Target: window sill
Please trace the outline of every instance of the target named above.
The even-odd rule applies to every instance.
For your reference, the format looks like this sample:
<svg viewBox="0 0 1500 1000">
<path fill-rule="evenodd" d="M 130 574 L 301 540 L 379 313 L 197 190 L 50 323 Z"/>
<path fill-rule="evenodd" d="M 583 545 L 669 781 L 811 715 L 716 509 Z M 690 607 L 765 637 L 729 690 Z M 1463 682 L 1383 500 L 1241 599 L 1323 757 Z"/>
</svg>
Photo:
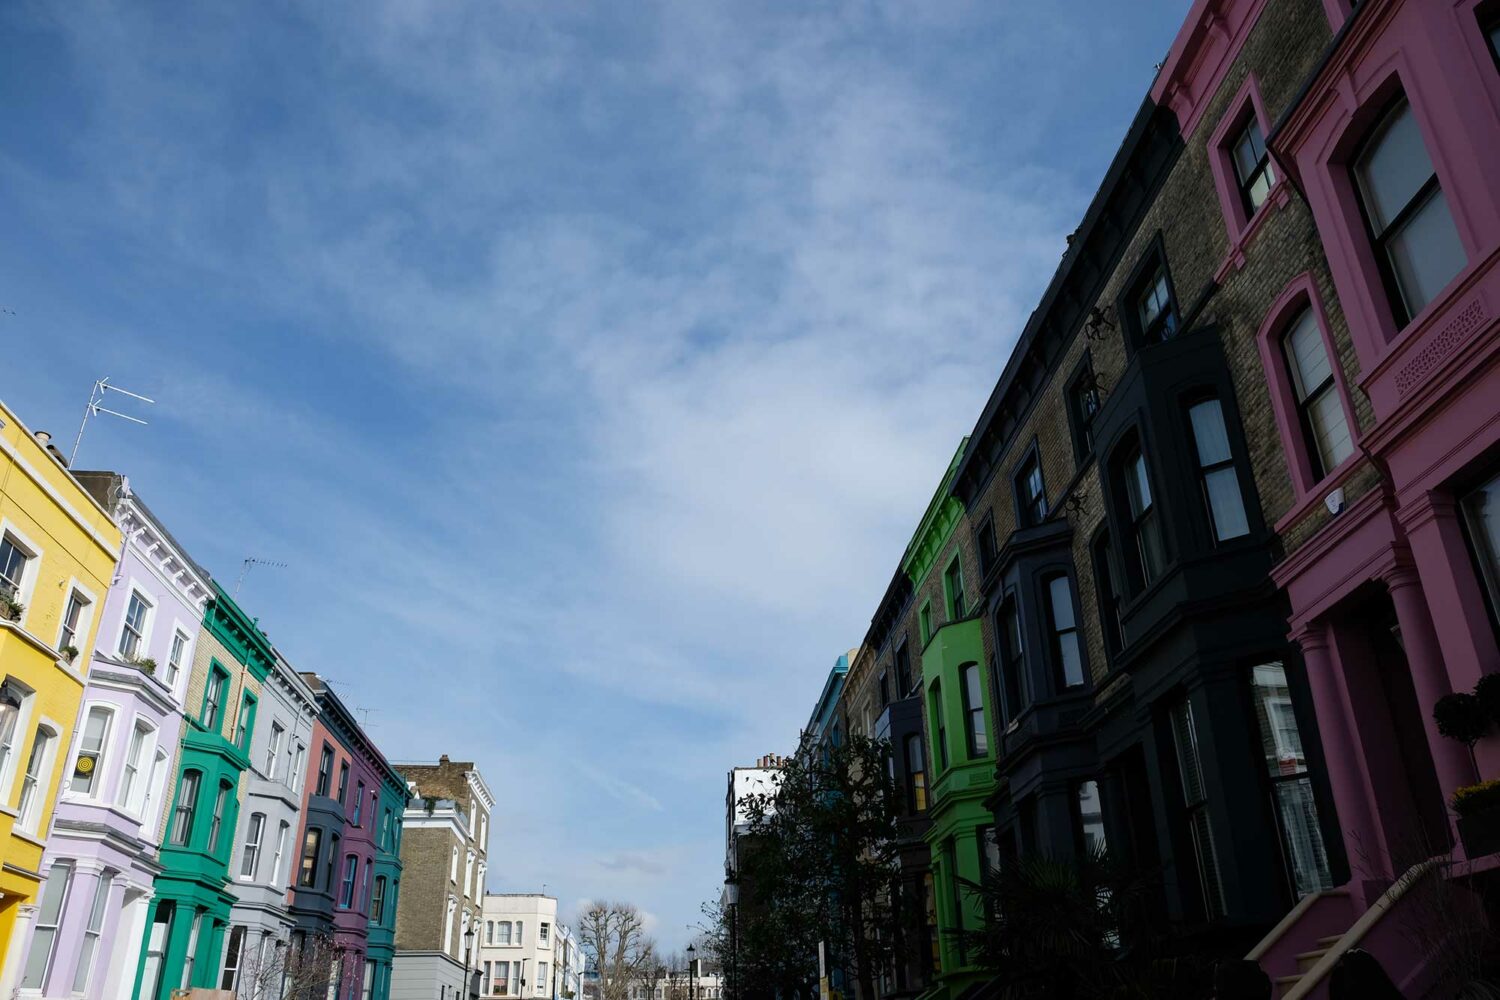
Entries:
<svg viewBox="0 0 1500 1000">
<path fill-rule="evenodd" d="M 34 832 L 30 832 L 17 828 L 13 828 L 11 835 L 44 850 L 46 846 L 44 841 L 37 836 Z"/>
<path fill-rule="evenodd" d="M 1287 180 L 1282 176 L 1267 194 L 1267 198 L 1255 215 L 1242 226 L 1237 233 L 1231 229 L 1229 233 L 1230 247 L 1225 257 L 1214 273 L 1214 282 L 1220 285 L 1231 272 L 1242 269 L 1246 263 L 1246 252 L 1249 245 L 1270 216 L 1290 203 L 1290 188 Z"/>
<path fill-rule="evenodd" d="M 1272 529 L 1278 535 L 1283 534 L 1289 527 L 1303 518 L 1316 506 L 1323 503 L 1329 493 L 1341 486 L 1362 463 L 1364 455 L 1360 448 L 1360 437 L 1356 434 L 1354 438 L 1355 450 L 1340 465 L 1304 491 L 1297 489 L 1294 482 L 1295 498 L 1291 508 L 1276 521 Z"/>
</svg>

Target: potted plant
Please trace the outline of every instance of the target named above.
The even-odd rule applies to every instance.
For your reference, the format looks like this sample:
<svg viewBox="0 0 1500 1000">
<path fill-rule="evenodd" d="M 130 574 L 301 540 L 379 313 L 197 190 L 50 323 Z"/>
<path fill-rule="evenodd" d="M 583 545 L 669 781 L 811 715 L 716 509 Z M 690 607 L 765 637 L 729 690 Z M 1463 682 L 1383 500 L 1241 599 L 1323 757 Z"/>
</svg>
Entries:
<svg viewBox="0 0 1500 1000">
<path fill-rule="evenodd" d="M 6 590 L 0 590 L 0 618 L 18 623 L 25 610 L 25 606 L 17 600 L 13 592 Z"/>
<path fill-rule="evenodd" d="M 157 668 L 157 663 L 153 658 L 147 657 L 136 660 L 136 665 L 145 673 L 149 676 L 154 676 Z"/>
<path fill-rule="evenodd" d="M 63 647 L 60 651 L 65 661 L 71 664 L 75 661 L 79 651 L 76 647 L 70 644 Z"/>
<path fill-rule="evenodd" d="M 1493 780 L 1457 789 L 1452 804 L 1457 817 L 1458 831 L 1467 855 L 1471 860 L 1489 854 L 1500 852 L 1500 780 Z"/>
</svg>

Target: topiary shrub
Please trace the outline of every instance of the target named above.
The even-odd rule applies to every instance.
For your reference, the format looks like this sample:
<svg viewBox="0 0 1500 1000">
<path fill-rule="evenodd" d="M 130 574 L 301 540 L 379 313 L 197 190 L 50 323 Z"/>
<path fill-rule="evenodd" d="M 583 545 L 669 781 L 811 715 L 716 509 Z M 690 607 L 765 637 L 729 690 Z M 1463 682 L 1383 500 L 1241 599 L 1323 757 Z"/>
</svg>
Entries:
<svg viewBox="0 0 1500 1000">
<path fill-rule="evenodd" d="M 1488 733 L 1492 725 L 1491 718 L 1476 695 L 1467 693 L 1451 693 L 1438 700 L 1433 707 L 1433 718 L 1440 734 L 1463 744 L 1472 750 L 1473 745 Z"/>
</svg>

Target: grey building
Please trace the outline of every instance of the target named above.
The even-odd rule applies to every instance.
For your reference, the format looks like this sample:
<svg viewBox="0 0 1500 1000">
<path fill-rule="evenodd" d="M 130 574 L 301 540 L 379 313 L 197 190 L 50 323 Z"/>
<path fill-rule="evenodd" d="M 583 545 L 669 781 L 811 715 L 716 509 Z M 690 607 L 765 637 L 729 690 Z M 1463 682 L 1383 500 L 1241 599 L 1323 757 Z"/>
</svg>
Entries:
<svg viewBox="0 0 1500 1000">
<path fill-rule="evenodd" d="M 302 794 L 317 707 L 312 690 L 278 651 L 274 669 L 263 686 L 251 744 L 251 768 L 245 772 L 246 785 L 240 815 L 237 846 L 230 872 L 238 902 L 232 909 L 221 984 L 249 998 L 276 994 L 272 984 L 280 978 L 283 955 L 294 922 L 287 909 L 287 894 L 297 850 Z"/>
</svg>

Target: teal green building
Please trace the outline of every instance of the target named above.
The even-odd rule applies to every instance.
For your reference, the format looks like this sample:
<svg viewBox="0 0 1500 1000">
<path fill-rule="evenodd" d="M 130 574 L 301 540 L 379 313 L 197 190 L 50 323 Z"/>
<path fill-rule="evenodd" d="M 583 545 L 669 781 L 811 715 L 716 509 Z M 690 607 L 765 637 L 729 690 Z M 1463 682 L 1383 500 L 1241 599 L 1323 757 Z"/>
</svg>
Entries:
<svg viewBox="0 0 1500 1000">
<path fill-rule="evenodd" d="M 243 772 L 251 765 L 248 754 L 261 688 L 275 663 L 272 646 L 257 626 L 216 583 L 198 638 L 184 706 L 186 718 L 170 790 L 171 802 L 163 826 L 154 898 L 133 995 L 136 1000 L 169 1000 L 175 989 L 219 987 L 230 911 L 237 899 L 230 889 L 230 860 L 234 853 Z"/>
</svg>

